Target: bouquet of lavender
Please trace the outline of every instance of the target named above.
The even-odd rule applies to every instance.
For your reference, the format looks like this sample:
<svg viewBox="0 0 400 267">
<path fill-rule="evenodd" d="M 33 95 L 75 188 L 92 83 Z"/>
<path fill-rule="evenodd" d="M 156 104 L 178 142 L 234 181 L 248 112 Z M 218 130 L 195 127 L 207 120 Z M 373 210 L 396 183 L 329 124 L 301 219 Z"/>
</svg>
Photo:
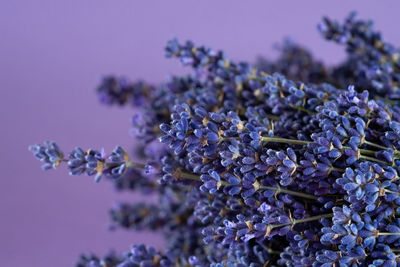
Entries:
<svg viewBox="0 0 400 267">
<path fill-rule="evenodd" d="M 315 60 L 307 50 L 291 42 L 284 43 L 277 61 L 260 60 L 256 65 L 232 61 L 222 52 L 203 46 L 195 46 L 192 42 L 180 43 L 175 39 L 166 44 L 166 57 L 177 58 L 194 73 L 183 77 L 173 77 L 164 84 L 155 86 L 114 77 L 105 77 L 98 89 L 101 101 L 107 104 L 133 105 L 137 113 L 133 118 L 134 134 L 139 144 L 132 156 L 119 146 L 109 155 L 94 149 L 84 150 L 78 147 L 67 155 L 52 141 L 30 147 L 35 156 L 44 163 L 43 169 L 53 169 L 64 163 L 68 164 L 71 175 L 92 174 L 98 183 L 102 177 L 113 181 L 119 190 L 143 190 L 146 194 L 155 193 L 159 198 L 159 204 L 127 203 L 116 205 L 110 212 L 114 227 L 160 230 L 164 233 L 167 243 L 165 250 L 161 251 L 134 244 L 130 251 L 121 255 L 111 254 L 101 258 L 94 255 L 83 255 L 76 265 L 93 267 L 207 266 L 221 267 L 230 266 L 400 266 L 400 168 L 400 50 L 385 42 L 370 21 L 358 20 L 352 13 L 342 24 L 325 18 L 318 28 L 324 37 L 346 47 L 347 59 L 340 65 L 327 67 Z"/>
</svg>

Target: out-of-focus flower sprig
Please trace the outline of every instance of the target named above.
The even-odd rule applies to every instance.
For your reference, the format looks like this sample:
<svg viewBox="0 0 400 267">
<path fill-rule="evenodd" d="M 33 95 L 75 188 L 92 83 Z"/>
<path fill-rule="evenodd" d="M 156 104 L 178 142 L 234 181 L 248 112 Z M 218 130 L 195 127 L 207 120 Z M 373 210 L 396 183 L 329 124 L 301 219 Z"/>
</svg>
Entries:
<svg viewBox="0 0 400 267">
<path fill-rule="evenodd" d="M 126 79 L 122 78 L 118 78 L 113 76 L 105 76 L 97 89 L 99 98 L 102 103 L 110 105 L 114 104 L 123 105 L 129 103 L 135 106 L 139 107 L 146 103 L 146 99 L 151 95 L 154 88 L 151 86 L 141 81 L 134 83 L 129 83 Z"/>
<path fill-rule="evenodd" d="M 134 245 L 131 249 L 131 251 L 121 256 L 117 256 L 113 254 L 110 254 L 105 257 L 100 259 L 94 255 L 82 255 L 79 261 L 76 266 L 79 267 L 95 267 L 116 266 L 125 267 L 132 266 L 137 267 L 141 266 L 146 267 L 156 266 L 165 267 L 170 267 L 174 266 L 168 259 L 167 257 L 151 247 L 147 248 L 143 245 L 138 246 Z"/>
<path fill-rule="evenodd" d="M 325 38 L 334 42 L 345 45 L 348 56 L 348 60 L 343 64 L 335 69 L 333 75 L 334 80 L 341 86 L 351 83 L 358 87 L 370 90 L 379 96 L 391 99 L 399 100 L 400 64 L 400 49 L 383 40 L 380 33 L 373 29 L 373 21 L 358 20 L 354 11 L 346 18 L 344 23 L 342 24 L 328 18 L 324 18 L 323 22 L 319 24 L 318 28 Z"/>
<path fill-rule="evenodd" d="M 258 58 L 257 67 L 265 73 L 274 73 L 276 72 L 284 75 L 289 79 L 297 81 L 305 81 L 316 84 L 326 82 L 330 71 L 321 61 L 317 61 L 313 58 L 312 53 L 291 39 L 286 39 L 283 43 L 276 46 L 276 47 L 280 54 L 277 60 L 273 61 L 260 57 Z"/>
</svg>

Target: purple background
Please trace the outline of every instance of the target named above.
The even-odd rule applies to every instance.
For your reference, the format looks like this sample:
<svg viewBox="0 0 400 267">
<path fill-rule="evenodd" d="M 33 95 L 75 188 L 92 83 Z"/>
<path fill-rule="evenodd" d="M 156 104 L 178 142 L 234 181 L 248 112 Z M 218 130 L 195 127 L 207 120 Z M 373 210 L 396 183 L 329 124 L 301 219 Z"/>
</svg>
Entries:
<svg viewBox="0 0 400 267">
<path fill-rule="evenodd" d="M 79 253 L 91 251 L 102 254 L 112 247 L 120 251 L 128 249 L 131 243 L 143 242 L 161 247 L 163 242 L 155 234 L 120 231 L 108 232 L 106 228 L 108 221 L 107 211 L 115 200 L 138 200 L 143 197 L 139 195 L 116 194 L 109 183 L 93 184 L 92 177 L 69 177 L 65 168 L 57 171 L 41 172 L 40 165 L 27 150 L 28 145 L 46 140 L 56 140 L 62 148 L 68 151 L 77 145 L 87 148 L 104 148 L 109 152 L 117 143 L 128 147 L 133 143 L 129 134 L 131 109 L 109 108 L 100 105 L 94 93 L 94 89 L 102 75 L 112 73 L 125 75 L 132 79 L 143 78 L 150 82 L 161 82 L 167 74 L 183 72 L 177 61 L 164 59 L 163 48 L 167 39 L 177 36 L 181 40 L 192 39 L 199 44 L 207 44 L 216 48 L 223 48 L 233 59 L 252 60 L 259 54 L 274 57 L 273 44 L 289 35 L 313 50 L 316 57 L 331 63 L 340 61 L 344 54 L 341 48 L 322 40 L 315 28 L 322 15 L 342 19 L 350 10 L 358 10 L 361 17 L 374 19 L 387 40 L 400 44 L 398 13 L 400 3 L 395 1 L 312 1 L 176 1 L 53 1 L 1 1 L 0 2 L 0 108 L 1 127 L 0 232 L 0 260 L 2 266 L 73 266 Z"/>
</svg>

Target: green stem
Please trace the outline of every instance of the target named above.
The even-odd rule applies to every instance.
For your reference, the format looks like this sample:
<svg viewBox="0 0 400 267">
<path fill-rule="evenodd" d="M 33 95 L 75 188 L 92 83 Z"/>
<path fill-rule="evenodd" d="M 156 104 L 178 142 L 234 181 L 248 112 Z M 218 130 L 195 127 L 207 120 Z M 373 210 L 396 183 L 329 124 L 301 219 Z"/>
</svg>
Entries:
<svg viewBox="0 0 400 267">
<path fill-rule="evenodd" d="M 131 167 L 143 169 L 145 168 L 146 164 L 139 163 L 133 162 L 128 162 L 127 165 L 127 167 Z"/>
<path fill-rule="evenodd" d="M 311 195 L 305 193 L 289 190 L 278 187 L 260 186 L 260 189 L 267 190 L 272 190 L 277 192 L 278 193 L 284 193 L 288 194 L 305 198 L 315 200 L 319 199 L 318 198 L 317 196 Z"/>
<path fill-rule="evenodd" d="M 377 151 L 363 149 L 359 149 L 360 153 L 364 155 L 375 156 L 375 152 Z M 346 148 L 351 148 L 349 147 L 343 147 Z"/>
<path fill-rule="evenodd" d="M 387 147 L 380 145 L 364 140 L 364 142 L 363 143 L 379 149 L 386 150 L 390 148 L 388 147 Z M 400 156 L 400 151 L 399 151 L 394 148 L 393 147 L 393 152 L 395 156 Z"/>
<path fill-rule="evenodd" d="M 380 232 L 379 231 L 378 236 L 387 236 L 396 235 L 400 235 L 400 232 L 393 233 L 387 232 Z"/>
<path fill-rule="evenodd" d="M 303 145 L 307 145 L 313 142 L 309 141 L 305 141 L 301 140 L 291 139 L 276 137 L 261 137 L 261 141 L 268 142 L 282 143 L 291 144 Z"/>
<path fill-rule="evenodd" d="M 302 219 L 294 219 L 290 222 L 282 224 L 280 224 L 270 225 L 271 229 L 277 228 L 290 225 L 294 225 L 300 223 L 308 222 L 318 220 L 324 218 L 328 218 L 333 217 L 333 213 L 329 214 L 326 214 L 310 217 Z"/>
<path fill-rule="evenodd" d="M 276 137 L 260 137 L 261 141 L 268 142 L 283 143 L 290 144 L 303 145 L 307 145 L 311 143 L 313 143 L 313 141 L 308 141 L 293 139 L 284 138 Z M 363 154 L 360 158 L 362 157 L 362 158 L 378 162 L 383 163 L 387 165 L 387 163 L 374 158 L 368 157 L 363 155 L 367 155 L 374 156 L 376 151 L 363 149 L 359 149 L 360 153 Z M 351 147 L 345 146 L 343 146 L 343 149 L 348 149 Z"/>
<path fill-rule="evenodd" d="M 300 111 L 308 113 L 314 115 L 318 113 L 309 110 L 303 107 L 299 106 L 298 106 L 291 104 L 290 107 Z"/>
<path fill-rule="evenodd" d="M 389 148 L 387 147 L 386 147 L 373 143 L 369 141 L 364 140 L 363 143 L 373 147 L 385 150 Z"/>
<path fill-rule="evenodd" d="M 382 164 L 389 165 L 391 165 L 386 162 L 375 158 L 373 158 L 368 156 L 362 155 L 360 155 L 359 158 L 361 159 L 365 159 L 370 161 L 374 161 Z"/>
<path fill-rule="evenodd" d="M 179 170 L 178 172 L 179 178 L 181 178 L 197 181 L 201 181 L 200 176 L 190 173 L 182 171 L 183 170 Z"/>
</svg>

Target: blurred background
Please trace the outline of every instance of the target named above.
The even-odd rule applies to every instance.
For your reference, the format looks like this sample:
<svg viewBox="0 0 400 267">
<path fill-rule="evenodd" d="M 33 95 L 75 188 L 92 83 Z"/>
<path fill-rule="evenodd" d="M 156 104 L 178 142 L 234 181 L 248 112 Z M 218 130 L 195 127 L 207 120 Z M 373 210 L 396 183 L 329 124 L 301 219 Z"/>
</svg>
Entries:
<svg viewBox="0 0 400 267">
<path fill-rule="evenodd" d="M 363 18 L 372 18 L 387 40 L 395 44 L 400 44 L 398 13 L 400 9 L 400 2 L 396 1 L 280 1 L 234 1 L 230 0 L 176 1 L 135 1 L 131 0 L 109 1 L 84 1 L 80 0 L 58 1 L 0 0 L 0 142 L 1 154 L 0 167 L 0 266 L 73 266 L 81 252 L 94 252 L 102 255 L 110 249 L 127 251 L 132 243 L 144 243 L 162 249 L 163 243 L 156 233 L 142 233 L 122 231 L 111 232 L 107 230 L 109 220 L 107 212 L 114 202 L 121 200 L 137 201 L 147 198 L 141 195 L 117 194 L 109 182 L 94 184 L 93 179 L 85 176 L 70 177 L 65 168 L 45 172 L 41 171 L 40 164 L 27 149 L 29 145 L 48 140 L 57 141 L 62 149 L 70 151 L 77 145 L 86 148 L 105 148 L 109 153 L 117 144 L 130 148 L 134 144 L 129 134 L 132 109 L 100 106 L 94 90 L 102 77 L 107 74 L 123 75 L 132 80 L 141 78 L 151 83 L 159 83 L 169 74 L 183 73 L 183 69 L 178 62 L 164 58 L 164 46 L 167 40 L 177 36 L 180 40 L 192 39 L 197 44 L 206 44 L 216 49 L 223 49 L 232 59 L 254 61 L 259 54 L 274 59 L 277 53 L 272 46 L 288 36 L 312 50 L 315 57 L 329 63 L 339 63 L 344 56 L 342 48 L 323 40 L 315 27 L 324 15 L 341 20 L 353 9 Z"/>
</svg>

